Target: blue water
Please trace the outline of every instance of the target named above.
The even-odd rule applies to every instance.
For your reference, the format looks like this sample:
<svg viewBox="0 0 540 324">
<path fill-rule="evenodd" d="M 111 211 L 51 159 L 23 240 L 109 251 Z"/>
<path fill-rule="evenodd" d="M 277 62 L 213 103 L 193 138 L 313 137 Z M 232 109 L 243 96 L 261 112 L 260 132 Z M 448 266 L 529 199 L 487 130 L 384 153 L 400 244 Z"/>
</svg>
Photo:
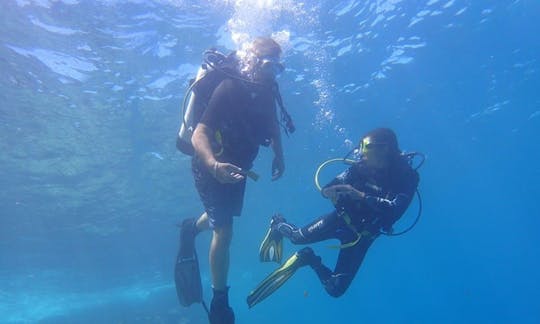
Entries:
<svg viewBox="0 0 540 324">
<path fill-rule="evenodd" d="M 435 0 L 415 1 L 386 0 L 314 1 L 151 1 L 5 0 L 0 9 L 0 323 L 207 323 L 201 306 L 183 308 L 177 303 L 172 274 L 178 241 L 178 223 L 185 217 L 198 215 L 202 209 L 192 182 L 189 159 L 174 149 L 183 92 L 200 63 L 202 50 L 214 46 L 224 51 L 234 50 L 248 37 L 272 34 L 283 46 L 286 71 L 279 79 L 283 97 L 299 131 L 283 140 L 287 167 L 284 178 L 274 183 L 269 180 L 271 153 L 263 149 L 254 167 L 263 179 L 249 183 L 242 217 L 236 220 L 230 276 L 230 298 L 239 323 L 540 323 L 539 189 L 540 175 L 540 45 L 538 41 L 540 2 L 532 0 L 500 1 Z M 427 160 L 420 172 L 424 207 L 421 221 L 408 235 L 380 238 L 370 250 L 350 289 L 339 300 L 326 295 L 312 271 L 302 268 L 284 287 L 253 309 L 248 309 L 244 297 L 275 265 L 258 263 L 258 248 L 271 214 L 278 210 L 300 225 L 332 208 L 313 186 L 313 174 L 321 161 L 346 154 L 364 132 L 381 125 L 394 128 L 404 150 L 425 152 Z M 211 234 L 205 232 L 197 241 L 206 300 L 211 296 L 206 255 Z M 329 265 L 335 261 L 335 253 L 326 242 L 314 246 Z M 413 221 L 419 204 L 415 201 L 396 228 L 405 228 Z M 344 168 L 335 164 L 322 172 L 325 181 Z M 286 256 L 298 248 L 286 243 Z"/>
</svg>

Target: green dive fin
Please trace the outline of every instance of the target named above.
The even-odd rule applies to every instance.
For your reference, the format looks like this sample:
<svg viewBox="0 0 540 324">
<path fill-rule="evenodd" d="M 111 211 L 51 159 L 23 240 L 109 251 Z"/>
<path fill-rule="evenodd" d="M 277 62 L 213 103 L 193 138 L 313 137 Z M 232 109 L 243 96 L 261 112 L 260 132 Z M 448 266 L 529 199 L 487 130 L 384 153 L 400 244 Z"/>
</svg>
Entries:
<svg viewBox="0 0 540 324">
<path fill-rule="evenodd" d="M 297 252 L 286 261 L 281 267 L 277 269 L 268 276 L 248 295 L 247 300 L 248 308 L 252 307 L 266 298 L 279 288 L 295 273 L 297 269 L 307 264 L 305 259 L 305 255 L 313 255 L 311 248 L 305 248 Z"/>
<path fill-rule="evenodd" d="M 180 234 L 180 246 L 175 265 L 175 282 L 177 294 L 180 304 L 186 307 L 194 303 L 203 303 L 201 279 L 198 260 L 195 248 L 195 237 L 197 233 L 195 226 L 196 219 L 187 219 L 182 222 Z"/>
<path fill-rule="evenodd" d="M 261 262 L 273 262 L 281 263 L 283 252 L 283 236 L 276 230 L 271 226 L 267 232 L 260 246 L 259 251 L 259 257 Z"/>
</svg>

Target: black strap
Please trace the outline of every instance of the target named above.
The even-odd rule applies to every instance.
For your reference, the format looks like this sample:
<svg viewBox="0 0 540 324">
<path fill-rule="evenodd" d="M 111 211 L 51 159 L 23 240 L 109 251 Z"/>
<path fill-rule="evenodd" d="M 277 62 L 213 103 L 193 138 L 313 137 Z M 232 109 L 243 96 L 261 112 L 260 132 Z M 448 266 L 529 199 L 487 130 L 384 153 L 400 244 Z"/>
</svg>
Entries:
<svg viewBox="0 0 540 324">
<path fill-rule="evenodd" d="M 280 108 L 281 125 L 284 130 L 286 135 L 289 136 L 289 133 L 294 133 L 295 129 L 295 127 L 293 121 L 291 117 L 284 106 L 277 82 L 275 82 L 273 88 L 274 96 Z"/>
<path fill-rule="evenodd" d="M 202 305 L 208 316 L 210 316 L 210 312 L 204 300 L 202 301 Z"/>
</svg>

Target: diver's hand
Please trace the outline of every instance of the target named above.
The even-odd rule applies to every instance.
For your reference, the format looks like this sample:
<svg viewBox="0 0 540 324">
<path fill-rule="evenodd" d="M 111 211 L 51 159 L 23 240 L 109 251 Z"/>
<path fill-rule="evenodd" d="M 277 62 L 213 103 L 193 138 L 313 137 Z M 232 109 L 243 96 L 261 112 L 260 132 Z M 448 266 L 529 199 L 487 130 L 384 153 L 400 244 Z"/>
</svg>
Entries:
<svg viewBox="0 0 540 324">
<path fill-rule="evenodd" d="M 333 201 L 337 201 L 344 194 L 345 190 L 349 185 L 335 185 L 323 189 L 322 193 L 324 197 L 325 197 Z"/>
<path fill-rule="evenodd" d="M 272 164 L 272 181 L 274 181 L 280 178 L 283 174 L 285 169 L 285 165 L 282 157 L 276 157 L 278 156 L 274 157 Z"/>
<path fill-rule="evenodd" d="M 235 183 L 241 181 L 246 177 L 244 177 L 242 169 L 233 164 L 227 163 L 216 162 L 213 165 L 211 172 L 214 177 L 221 183 Z"/>
<path fill-rule="evenodd" d="M 349 197 L 353 199 L 361 199 L 365 197 L 365 193 L 361 192 L 357 190 L 349 184 L 336 185 L 323 189 L 322 193 L 325 197 L 335 201 L 339 200 L 340 198 Z"/>
</svg>

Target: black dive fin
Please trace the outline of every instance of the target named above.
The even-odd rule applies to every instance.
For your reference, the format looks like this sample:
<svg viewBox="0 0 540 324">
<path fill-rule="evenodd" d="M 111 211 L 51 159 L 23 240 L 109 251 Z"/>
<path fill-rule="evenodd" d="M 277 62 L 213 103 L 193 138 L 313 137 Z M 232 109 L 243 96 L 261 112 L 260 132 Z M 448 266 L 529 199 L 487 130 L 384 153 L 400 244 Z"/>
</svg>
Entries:
<svg viewBox="0 0 540 324">
<path fill-rule="evenodd" d="M 180 304 L 186 307 L 194 303 L 201 303 L 203 302 L 201 278 L 200 273 L 198 260 L 195 248 L 195 242 L 196 230 L 194 225 L 195 219 L 185 219 L 181 225 L 180 242 L 180 246 L 176 261 L 175 270 L 175 282 L 177 294 Z"/>
</svg>

